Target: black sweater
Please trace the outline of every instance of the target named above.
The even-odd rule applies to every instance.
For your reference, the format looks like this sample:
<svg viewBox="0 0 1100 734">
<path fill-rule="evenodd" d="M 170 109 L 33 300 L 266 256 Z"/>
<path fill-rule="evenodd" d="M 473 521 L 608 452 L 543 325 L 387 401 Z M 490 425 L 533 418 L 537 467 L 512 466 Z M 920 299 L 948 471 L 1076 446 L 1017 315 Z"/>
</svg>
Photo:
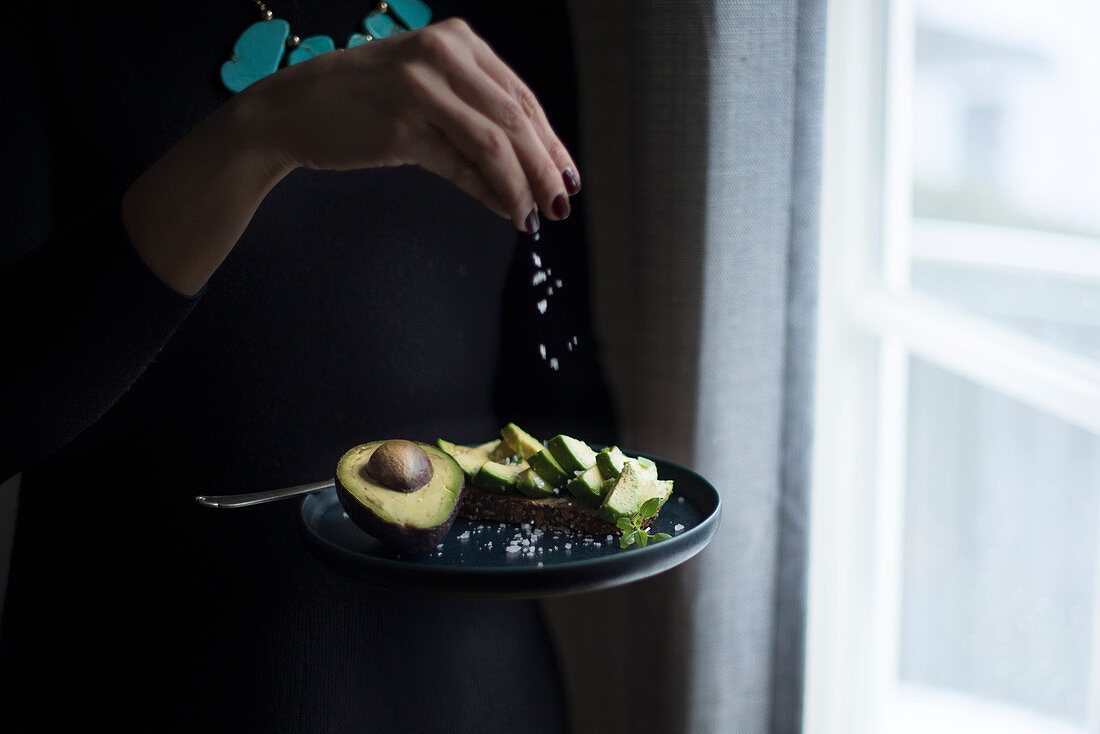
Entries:
<svg viewBox="0 0 1100 734">
<path fill-rule="evenodd" d="M 229 96 L 216 76 L 235 39 L 257 15 L 250 0 L 202 0 L 184 3 L 146 3 L 124 12 L 103 5 L 23 7 L 6 27 L 2 63 L 0 224 L 2 328 L 0 479 L 23 472 L 15 546 L 0 638 L 0 730 L 18 731 L 103 722 L 110 730 L 308 732 L 561 731 L 565 717 L 553 654 L 533 603 L 480 601 L 393 593 L 339 575 L 313 558 L 300 539 L 293 500 L 236 511 L 201 509 L 191 495 L 252 491 L 330 478 L 337 458 L 351 445 L 380 438 L 486 440 L 511 419 L 539 434 L 571 432 L 611 442 L 613 426 L 587 319 L 582 193 L 567 223 L 546 223 L 536 243 L 451 185 L 415 167 L 342 173 L 295 171 L 269 194 L 240 242 L 199 296 L 185 299 L 162 284 L 134 254 L 118 218 L 121 193 L 138 175 Z M 559 4 L 435 4 L 435 18 L 461 13 L 533 87 L 566 143 L 577 153 L 571 58 L 565 14 Z M 342 46 L 371 4 L 335 1 L 268 4 L 301 37 L 327 32 Z M 533 252 L 552 276 L 536 288 Z M 560 278 L 544 315 L 535 305 Z"/>
</svg>

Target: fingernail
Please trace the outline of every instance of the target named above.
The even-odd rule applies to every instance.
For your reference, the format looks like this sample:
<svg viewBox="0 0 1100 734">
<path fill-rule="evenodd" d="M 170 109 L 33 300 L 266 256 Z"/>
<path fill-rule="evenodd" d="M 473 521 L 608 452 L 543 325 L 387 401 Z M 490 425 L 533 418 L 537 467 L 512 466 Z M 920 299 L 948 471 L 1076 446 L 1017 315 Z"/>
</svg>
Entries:
<svg viewBox="0 0 1100 734">
<path fill-rule="evenodd" d="M 575 194 L 580 191 L 581 185 L 580 180 L 576 172 L 570 168 L 568 168 L 563 171 L 562 177 L 568 193 L 571 195 Z"/>
<path fill-rule="evenodd" d="M 552 211 L 555 217 L 560 220 L 566 219 L 570 213 L 570 205 L 567 196 L 564 194 L 560 194 L 552 201 Z"/>
<path fill-rule="evenodd" d="M 533 208 L 525 220 L 526 231 L 532 235 L 538 232 L 540 225 L 537 208 Z"/>
</svg>

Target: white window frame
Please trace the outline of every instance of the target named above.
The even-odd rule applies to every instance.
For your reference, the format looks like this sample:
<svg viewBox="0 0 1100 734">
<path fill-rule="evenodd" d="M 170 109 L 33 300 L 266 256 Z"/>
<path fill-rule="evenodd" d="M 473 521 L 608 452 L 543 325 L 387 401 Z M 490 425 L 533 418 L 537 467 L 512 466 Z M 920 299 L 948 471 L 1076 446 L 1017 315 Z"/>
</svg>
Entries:
<svg viewBox="0 0 1100 734">
<path fill-rule="evenodd" d="M 907 734 L 912 731 L 952 732 L 951 721 L 962 731 L 1100 733 L 1100 613 L 1094 628 L 1090 718 L 1087 731 L 968 696 L 920 688 L 897 682 L 903 528 L 908 366 L 912 355 L 1100 435 L 1100 365 L 909 290 L 911 161 L 905 140 L 909 140 L 913 0 L 833 0 L 829 4 L 822 201 L 816 433 L 810 550 L 804 734 Z M 982 248 L 980 235 L 972 248 L 912 253 L 928 260 L 963 259 L 969 264 L 1100 280 L 1100 248 L 1078 238 L 1060 237 L 1052 241 L 1064 257 L 1035 263 L 1031 247 Z"/>
</svg>

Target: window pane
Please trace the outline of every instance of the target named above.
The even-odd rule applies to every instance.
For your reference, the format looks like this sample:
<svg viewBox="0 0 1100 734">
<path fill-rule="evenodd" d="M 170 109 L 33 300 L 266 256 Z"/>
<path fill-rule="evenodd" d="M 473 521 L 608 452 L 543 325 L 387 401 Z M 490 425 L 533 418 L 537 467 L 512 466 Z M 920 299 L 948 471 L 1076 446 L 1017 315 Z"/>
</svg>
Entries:
<svg viewBox="0 0 1100 734">
<path fill-rule="evenodd" d="M 957 305 L 1084 357 L 1100 362 L 1100 285 L 1063 279 L 1046 274 L 996 270 L 931 261 L 916 261 L 912 268 L 912 286 Z"/>
<path fill-rule="evenodd" d="M 913 176 L 912 285 L 1074 352 L 1095 359 L 1100 318 L 1100 107 L 1100 6 L 1095 0 L 996 0 L 915 0 L 912 150 Z"/>
<path fill-rule="evenodd" d="M 1100 135 L 1100 43 L 1100 4 L 1090 0 L 985 0 L 916 0 L 914 104 L 914 208 L 916 216 L 990 223 L 1100 237 L 1100 177 Z"/>
<path fill-rule="evenodd" d="M 1038 714 L 1080 724 L 1087 722 L 1091 671 L 1095 583 L 1098 549 L 1098 495 L 1100 491 L 1100 438 L 920 360 L 911 359 L 910 372 L 905 538 L 899 671 L 900 679 L 1026 708 Z"/>
</svg>

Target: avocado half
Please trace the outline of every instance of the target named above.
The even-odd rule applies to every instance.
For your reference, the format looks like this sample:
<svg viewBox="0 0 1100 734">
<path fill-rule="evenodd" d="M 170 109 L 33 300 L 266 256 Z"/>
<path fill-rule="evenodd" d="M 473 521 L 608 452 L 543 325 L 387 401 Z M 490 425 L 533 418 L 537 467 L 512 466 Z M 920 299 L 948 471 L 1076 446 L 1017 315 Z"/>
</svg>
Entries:
<svg viewBox="0 0 1100 734">
<path fill-rule="evenodd" d="M 339 461 L 336 472 L 337 495 L 346 513 L 355 524 L 394 551 L 402 553 L 425 553 L 442 542 L 454 522 L 465 486 L 465 474 L 451 456 L 434 446 L 417 442 L 428 456 L 433 468 L 433 475 L 426 485 L 416 491 L 408 492 L 391 489 L 374 480 L 366 468 L 371 456 L 386 441 L 375 441 L 351 448 Z"/>
</svg>

